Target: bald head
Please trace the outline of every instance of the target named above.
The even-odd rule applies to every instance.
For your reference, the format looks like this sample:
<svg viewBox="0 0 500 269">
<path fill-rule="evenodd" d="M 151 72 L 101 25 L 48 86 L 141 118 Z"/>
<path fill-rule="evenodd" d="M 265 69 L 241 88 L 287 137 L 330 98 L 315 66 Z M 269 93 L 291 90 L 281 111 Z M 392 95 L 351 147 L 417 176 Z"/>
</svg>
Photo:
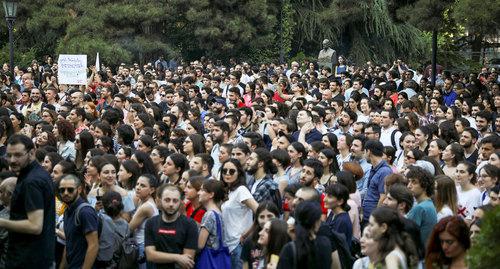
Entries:
<svg viewBox="0 0 500 269">
<path fill-rule="evenodd" d="M 17 177 L 10 177 L 3 180 L 0 184 L 0 202 L 6 207 L 10 205 L 10 201 L 11 197 L 16 185 L 17 179 Z"/>
</svg>

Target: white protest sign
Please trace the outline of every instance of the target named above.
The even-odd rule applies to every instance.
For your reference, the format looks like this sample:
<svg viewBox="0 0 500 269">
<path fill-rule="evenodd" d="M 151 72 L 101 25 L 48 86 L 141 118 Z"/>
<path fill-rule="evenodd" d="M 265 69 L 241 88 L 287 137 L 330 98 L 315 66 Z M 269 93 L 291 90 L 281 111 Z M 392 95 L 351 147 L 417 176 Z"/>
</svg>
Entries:
<svg viewBox="0 0 500 269">
<path fill-rule="evenodd" d="M 70 55 L 60 54 L 58 60 L 58 80 L 59 84 L 85 85 L 87 84 L 87 73 L 86 69 L 87 65 L 87 55 Z"/>
</svg>

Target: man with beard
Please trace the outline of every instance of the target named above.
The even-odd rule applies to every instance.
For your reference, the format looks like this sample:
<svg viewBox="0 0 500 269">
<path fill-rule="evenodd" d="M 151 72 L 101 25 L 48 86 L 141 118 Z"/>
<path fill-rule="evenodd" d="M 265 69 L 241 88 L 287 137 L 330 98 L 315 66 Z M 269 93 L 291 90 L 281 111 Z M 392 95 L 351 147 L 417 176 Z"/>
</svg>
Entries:
<svg viewBox="0 0 500 269">
<path fill-rule="evenodd" d="M 41 99 L 41 93 L 39 89 L 34 87 L 31 91 L 30 98 L 30 104 L 24 107 L 22 111 L 23 115 L 29 119 L 30 120 L 34 120 L 36 121 L 41 119 L 39 115 L 40 115 L 43 103 Z"/>
<path fill-rule="evenodd" d="M 351 110 L 347 108 L 341 112 L 339 117 L 338 120 L 339 128 L 334 131 L 333 133 L 338 137 L 339 137 L 346 134 L 350 134 L 352 133 L 351 128 L 353 123 L 356 122 L 357 118 L 357 114 Z"/>
<path fill-rule="evenodd" d="M 221 119 L 223 119 L 225 116 L 225 110 L 227 105 L 225 99 L 221 97 L 216 97 L 209 101 L 210 104 L 211 102 L 210 109 L 213 113 L 214 113 Z"/>
<path fill-rule="evenodd" d="M 373 140 L 368 140 L 365 145 L 366 158 L 372 166 L 367 180 L 367 191 L 362 203 L 363 215 L 362 224 L 361 222 L 362 231 L 368 222 L 371 213 L 373 209 L 382 204 L 382 203 L 385 198 L 385 187 L 384 180 L 386 176 L 392 173 L 392 170 L 388 164 L 382 159 L 384 148 L 383 144 L 379 141 Z"/>
<path fill-rule="evenodd" d="M 319 160 L 315 159 L 306 159 L 304 162 L 302 171 L 301 176 L 299 181 L 302 186 L 306 187 L 310 187 L 316 189 L 319 193 L 323 195 L 324 190 L 324 186 L 319 183 L 319 181 L 323 175 L 323 168 L 322 164 Z"/>
<path fill-rule="evenodd" d="M 189 165 L 190 169 L 194 170 L 198 172 L 204 177 L 208 180 L 209 179 L 213 179 L 211 172 L 213 167 L 214 161 L 211 156 L 207 153 L 198 153 L 190 160 Z"/>
<path fill-rule="evenodd" d="M 82 108 L 75 108 L 73 109 L 72 109 L 67 117 L 67 120 L 71 122 L 74 126 L 75 130 L 75 134 L 80 134 L 83 130 L 87 130 L 88 128 L 85 124 L 84 122 L 86 118 L 85 110 Z"/>
<path fill-rule="evenodd" d="M 112 106 L 113 100 L 113 92 L 111 88 L 104 87 L 100 89 L 100 95 L 101 99 L 98 102 L 98 106 L 97 104 L 96 110 L 100 112 L 104 109 L 107 109 Z"/>
<path fill-rule="evenodd" d="M 446 78 L 444 82 L 443 89 L 442 88 L 443 96 L 443 100 L 446 106 L 450 107 L 453 103 L 454 105 L 455 100 L 458 96 L 456 92 L 453 89 L 453 85 L 454 83 L 452 79 L 450 78 Z"/>
<path fill-rule="evenodd" d="M 479 135 L 477 131 L 473 128 L 471 127 L 466 127 L 460 136 L 459 142 L 464 148 L 465 157 L 467 161 L 473 164 L 477 163 L 478 155 L 479 157 L 477 146 L 476 148 L 476 143 Z"/>
<path fill-rule="evenodd" d="M 220 146 L 223 144 L 228 143 L 230 129 L 229 124 L 222 120 L 219 120 L 213 124 L 211 132 L 213 139 L 213 146 L 212 150 L 210 154 L 214 161 L 214 165 L 212 171 L 212 175 L 217 175 L 219 171 L 221 164 L 219 161 L 220 150 Z"/>
<path fill-rule="evenodd" d="M 187 217 L 179 212 L 182 201 L 180 188 L 172 184 L 164 184 L 159 188 L 157 193 L 161 214 L 151 218 L 146 222 L 145 229 L 145 251 L 148 262 L 154 263 L 158 269 L 193 268 L 195 263 L 194 258 L 198 243 L 198 229 L 195 221 Z"/>
<path fill-rule="evenodd" d="M 490 127 L 492 119 L 492 117 L 491 113 L 485 110 L 482 110 L 477 113 L 475 117 L 477 129 L 481 138 L 485 137 L 485 135 L 489 132 L 491 128 Z"/>
<path fill-rule="evenodd" d="M 9 243 L 7 251 L 6 268 L 51 268 L 54 266 L 55 232 L 55 202 L 52 181 L 49 174 L 35 161 L 35 149 L 33 141 L 28 136 L 16 134 L 10 137 L 7 143 L 7 159 L 11 171 L 17 174 L 18 179 L 12 196 L 10 208 L 10 220 L 0 218 L 0 228 L 6 228 L 9 232 Z"/>
<path fill-rule="evenodd" d="M 243 135 L 244 133 L 252 131 L 252 127 L 253 113 L 252 109 L 248 107 L 243 107 L 239 109 L 241 114 L 239 120 L 239 124 L 238 133 L 239 135 Z"/>
<path fill-rule="evenodd" d="M 64 216 L 64 231 L 66 242 L 64 254 L 59 268 L 92 268 L 98 252 L 99 247 L 98 236 L 98 231 L 99 223 L 97 213 L 89 204 L 85 205 L 86 201 L 81 197 L 84 191 L 81 180 L 74 175 L 66 175 L 60 179 L 57 190 L 62 201 L 68 206 Z"/>
<path fill-rule="evenodd" d="M 269 200 L 274 202 L 273 197 L 274 194 L 279 191 L 278 188 L 278 184 L 274 181 L 270 175 L 275 174 L 277 171 L 277 167 L 273 164 L 270 152 L 264 148 L 258 148 L 251 154 L 246 161 L 246 170 L 249 175 L 253 176 L 253 180 L 251 180 L 249 185 L 251 193 L 256 201 L 260 203 L 264 201 Z M 281 209 L 279 204 L 277 207 Z"/>
</svg>

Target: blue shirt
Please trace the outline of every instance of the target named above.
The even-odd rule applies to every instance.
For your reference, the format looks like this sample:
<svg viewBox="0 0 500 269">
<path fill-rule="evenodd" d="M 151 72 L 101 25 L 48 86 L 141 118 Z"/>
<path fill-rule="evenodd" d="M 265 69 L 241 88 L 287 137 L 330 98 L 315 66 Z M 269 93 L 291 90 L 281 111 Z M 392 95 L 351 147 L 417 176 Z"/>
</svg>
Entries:
<svg viewBox="0 0 500 269">
<path fill-rule="evenodd" d="M 349 214 L 347 212 L 343 212 L 339 214 L 335 215 L 331 212 L 326 221 L 326 222 L 330 227 L 330 228 L 338 233 L 344 234 L 348 245 L 351 246 L 352 234 L 353 233 L 352 224 Z"/>
<path fill-rule="evenodd" d="M 446 92 L 443 93 L 443 100 L 446 106 L 452 106 L 457 97 L 457 93 L 453 90 L 448 93 Z"/>
<path fill-rule="evenodd" d="M 407 214 L 407 218 L 414 221 L 420 229 L 420 233 L 421 241 L 425 244 L 433 229 L 433 228 L 437 222 L 437 213 L 434 205 L 431 199 L 427 199 L 415 205 Z"/>
<path fill-rule="evenodd" d="M 360 165 L 361 166 L 364 173 L 364 175 L 360 180 L 356 181 L 357 190 L 359 191 L 362 199 L 363 199 L 367 191 L 368 183 L 368 177 L 369 177 L 372 166 L 366 161 L 367 160 L 363 158 L 358 160 L 357 160 Z"/>
<path fill-rule="evenodd" d="M 322 139 L 322 134 L 315 128 L 313 128 L 310 132 L 305 135 L 305 141 L 309 144 L 310 144 L 315 141 L 321 141 Z M 294 141 L 298 141 L 298 136 L 299 138 L 300 131 L 295 131 L 292 136 L 294 140 Z"/>
<path fill-rule="evenodd" d="M 367 191 L 362 203 L 363 215 L 363 221 L 368 221 L 372 210 L 377 207 L 378 202 L 380 198 L 380 194 L 385 193 L 384 188 L 384 180 L 386 176 L 392 173 L 392 169 L 390 167 L 383 159 L 379 164 L 371 169 L 368 179 L 367 186 Z"/>
</svg>

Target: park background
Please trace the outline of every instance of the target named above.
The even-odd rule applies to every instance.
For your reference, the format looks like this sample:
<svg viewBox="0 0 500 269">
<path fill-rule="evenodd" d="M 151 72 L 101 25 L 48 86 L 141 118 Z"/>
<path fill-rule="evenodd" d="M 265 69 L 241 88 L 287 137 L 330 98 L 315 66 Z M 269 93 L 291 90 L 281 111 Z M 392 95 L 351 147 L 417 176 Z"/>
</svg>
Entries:
<svg viewBox="0 0 500 269">
<path fill-rule="evenodd" d="M 230 57 L 253 63 L 277 62 L 281 51 L 285 61 L 309 59 L 314 59 L 321 48 L 321 40 L 329 38 L 340 55 L 345 55 L 351 64 L 360 65 L 369 61 L 390 63 L 399 57 L 409 64 L 426 64 L 431 62 L 432 32 L 437 33 L 438 63 L 452 70 L 461 71 L 487 64 L 494 58 L 500 58 L 500 0 L 277 0 L 64 0 L 22 0 L 19 5 L 14 30 L 15 65 L 28 66 L 33 59 L 42 60 L 45 55 L 72 54 L 87 54 L 91 63 L 99 51 L 101 63 L 115 66 L 123 62 L 127 63 L 136 62 L 142 64 L 153 61 L 163 54 L 166 59 L 181 59 L 191 60 L 206 56 L 227 63 Z M 7 24 L 3 22 L 0 26 L 0 62 L 9 62 L 9 44 Z"/>
</svg>

